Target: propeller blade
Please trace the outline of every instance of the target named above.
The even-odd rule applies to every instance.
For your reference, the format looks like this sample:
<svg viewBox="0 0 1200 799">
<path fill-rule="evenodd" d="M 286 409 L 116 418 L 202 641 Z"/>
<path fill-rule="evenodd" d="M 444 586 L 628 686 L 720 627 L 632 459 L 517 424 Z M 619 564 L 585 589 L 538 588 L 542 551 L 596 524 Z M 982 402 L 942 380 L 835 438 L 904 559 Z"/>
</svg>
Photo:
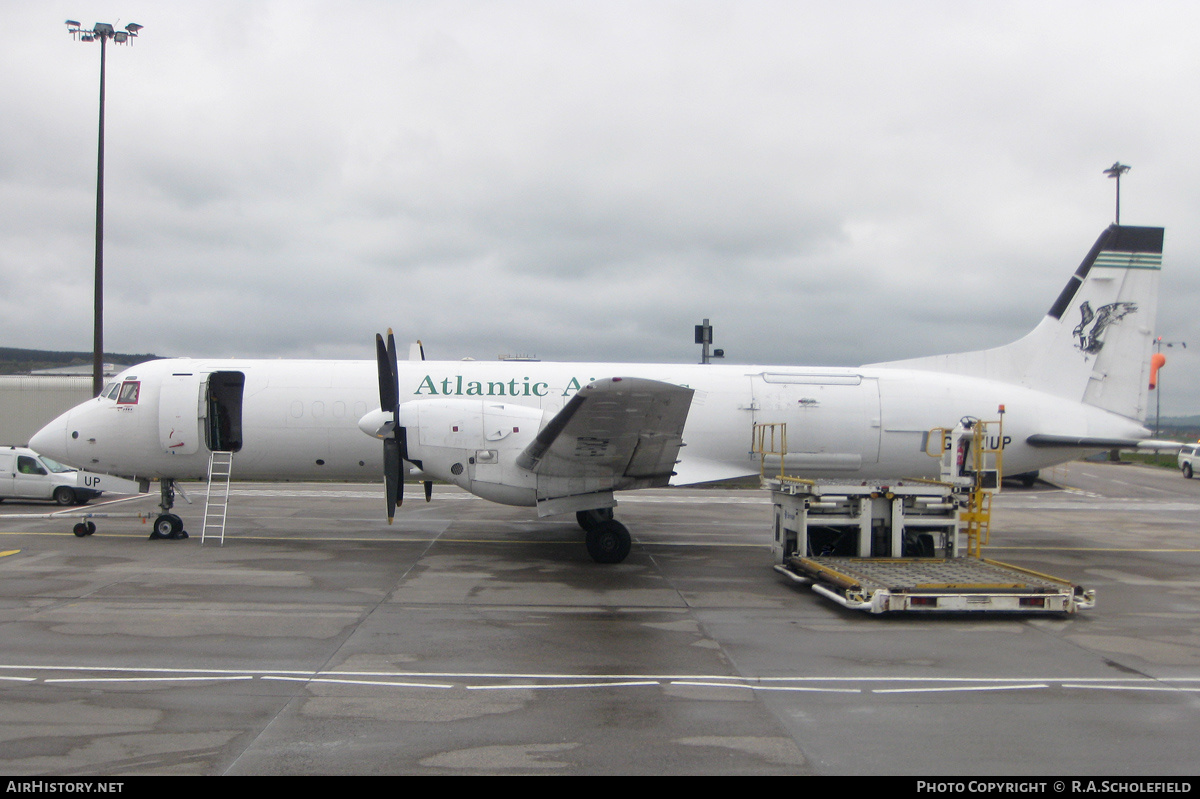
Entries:
<svg viewBox="0 0 1200 799">
<path fill-rule="evenodd" d="M 384 440 L 384 470 L 388 523 L 393 523 L 396 508 L 403 504 L 404 480 L 403 476 L 404 462 L 408 456 L 406 430 L 400 425 L 398 371 L 396 345 L 393 331 L 388 328 L 386 345 L 381 335 L 376 334 L 377 365 L 381 410 L 392 415 L 392 432 Z"/>
<path fill-rule="evenodd" d="M 384 443 L 384 470 L 386 493 L 388 523 L 392 524 L 396 507 L 402 503 L 403 480 L 402 475 L 402 464 L 399 441 L 394 438 L 385 438 Z"/>
<path fill-rule="evenodd" d="M 390 377 L 390 396 L 392 403 L 386 407 L 396 413 L 395 420 L 397 427 L 399 426 L 398 410 L 399 400 L 398 371 L 398 364 L 395 338 L 391 329 L 389 327 L 387 342 L 387 355 Z"/>
<path fill-rule="evenodd" d="M 386 411 L 394 411 L 398 401 L 398 394 L 396 383 L 394 361 L 389 362 L 387 349 L 382 336 L 377 333 L 376 338 L 378 378 L 379 382 L 380 408 Z"/>
<path fill-rule="evenodd" d="M 433 481 L 423 481 L 425 497 L 427 503 L 431 501 L 433 488 Z"/>
</svg>

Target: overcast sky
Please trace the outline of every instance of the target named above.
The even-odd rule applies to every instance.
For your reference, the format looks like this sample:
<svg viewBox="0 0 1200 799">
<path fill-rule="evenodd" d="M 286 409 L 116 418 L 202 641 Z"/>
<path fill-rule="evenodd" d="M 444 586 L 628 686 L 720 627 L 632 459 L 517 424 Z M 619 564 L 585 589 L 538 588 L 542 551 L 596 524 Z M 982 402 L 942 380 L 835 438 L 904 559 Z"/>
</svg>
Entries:
<svg viewBox="0 0 1200 799">
<path fill-rule="evenodd" d="M 846 365 L 1006 344 L 1034 326 L 1114 213 L 1114 185 L 1101 171 L 1117 160 L 1133 166 L 1122 182 L 1122 222 L 1167 228 L 1158 333 L 1193 350 L 1172 349 L 1163 378 L 1163 414 L 1200 411 L 1200 5 L 1193 2 L 576 2 L 376 2 L 0 1 L 6 36 L 0 63 L 0 346 L 90 351 L 99 45 L 71 41 L 63 20 L 144 25 L 135 46 L 108 46 L 106 182 L 106 350 L 196 356 L 372 358 L 374 333 L 393 326 L 401 341 L 422 338 L 434 359 L 533 353 L 544 360 L 698 361 L 692 326 L 709 316 L 729 362 Z"/>
</svg>

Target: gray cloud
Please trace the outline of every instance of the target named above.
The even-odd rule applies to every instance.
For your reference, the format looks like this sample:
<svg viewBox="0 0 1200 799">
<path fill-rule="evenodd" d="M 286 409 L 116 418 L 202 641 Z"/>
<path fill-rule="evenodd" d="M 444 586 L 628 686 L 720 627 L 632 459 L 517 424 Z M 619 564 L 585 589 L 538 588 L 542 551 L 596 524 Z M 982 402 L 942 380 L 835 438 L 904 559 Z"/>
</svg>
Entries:
<svg viewBox="0 0 1200 799">
<path fill-rule="evenodd" d="M 126 3 L 88 7 L 101 20 L 146 25 L 135 47 L 109 49 L 106 343 L 114 350 L 190 355 L 371 357 L 371 335 L 391 325 L 404 338 L 423 338 L 433 356 L 490 358 L 503 351 L 574 360 L 695 361 L 690 327 L 707 315 L 732 361 L 849 364 L 1005 343 L 1034 325 L 1112 214 L 1112 184 L 1100 171 L 1117 158 L 1135 167 L 1123 183 L 1123 222 L 1168 227 L 1159 330 L 1169 340 L 1200 340 L 1195 324 L 1198 195 L 1196 10 L 1187 3 L 918 3 L 260 2 Z M 0 124 L 0 339 L 8 346 L 78 349 L 90 347 L 97 47 L 69 41 L 61 20 L 84 13 L 69 3 L 3 4 L 10 27 L 23 33 L 0 52 L 4 113 Z M 1191 354 L 1172 352 L 1163 410 L 1200 411 Z"/>
</svg>

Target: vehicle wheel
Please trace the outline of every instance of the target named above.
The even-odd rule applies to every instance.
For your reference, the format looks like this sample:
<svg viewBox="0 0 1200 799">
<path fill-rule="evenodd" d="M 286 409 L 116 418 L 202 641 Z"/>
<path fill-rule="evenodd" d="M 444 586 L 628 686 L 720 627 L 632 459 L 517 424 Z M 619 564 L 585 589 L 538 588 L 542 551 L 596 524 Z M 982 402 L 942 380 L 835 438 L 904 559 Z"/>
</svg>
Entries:
<svg viewBox="0 0 1200 799">
<path fill-rule="evenodd" d="M 613 508 L 600 508 L 596 509 L 577 511 L 576 516 L 577 522 L 582 529 L 586 531 L 590 531 L 597 525 L 603 522 L 613 520 Z"/>
<path fill-rule="evenodd" d="M 599 523 L 586 533 L 586 546 L 591 557 L 598 563 L 620 563 L 627 557 L 631 548 L 631 538 L 626 527 L 618 521 L 608 520 Z"/>
<path fill-rule="evenodd" d="M 1193 471 L 1192 467 L 1190 463 L 1185 463 L 1182 467 L 1183 476 L 1187 479 L 1192 479 L 1193 475 Z"/>
<path fill-rule="evenodd" d="M 96 532 L 96 525 L 90 521 L 86 521 L 86 534 L 90 536 Z"/>
<path fill-rule="evenodd" d="M 53 493 L 53 499 L 58 505 L 65 506 L 76 504 L 75 493 L 71 488 L 64 486 L 58 486 Z"/>
<path fill-rule="evenodd" d="M 150 537 L 152 539 L 162 539 L 179 538 L 179 534 L 183 528 L 183 523 L 180 517 L 174 514 L 162 514 L 155 520 L 153 531 Z"/>
<path fill-rule="evenodd" d="M 73 532 L 76 537 L 84 538 L 89 534 L 86 523 L 80 522 L 73 527 Z"/>
</svg>

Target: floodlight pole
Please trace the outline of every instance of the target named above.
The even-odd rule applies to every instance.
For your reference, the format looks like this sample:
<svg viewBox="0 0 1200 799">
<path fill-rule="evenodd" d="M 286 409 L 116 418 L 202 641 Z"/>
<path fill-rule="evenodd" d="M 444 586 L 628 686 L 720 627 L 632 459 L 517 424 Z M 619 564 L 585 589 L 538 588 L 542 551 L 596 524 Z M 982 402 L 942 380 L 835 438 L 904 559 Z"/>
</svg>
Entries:
<svg viewBox="0 0 1200 799">
<path fill-rule="evenodd" d="M 103 370 L 103 221 L 105 98 L 106 36 L 100 36 L 101 49 L 100 68 L 99 114 L 96 205 L 94 295 L 94 322 L 93 337 L 94 341 L 93 366 L 93 396 L 99 396 L 102 390 L 104 377 Z"/>
<path fill-rule="evenodd" d="M 1131 168 L 1130 166 L 1121 164 L 1120 162 L 1115 162 L 1112 166 L 1104 171 L 1103 173 L 1116 180 L 1116 198 L 1115 223 L 1120 226 L 1120 179 L 1122 175 L 1128 172 Z"/>
<path fill-rule="evenodd" d="M 106 44 L 110 38 L 119 43 L 125 43 L 136 37 L 143 26 L 131 23 L 122 31 L 117 30 L 109 23 L 96 23 L 91 30 L 83 30 L 78 22 L 69 19 L 66 23 L 73 38 L 77 36 L 83 41 L 90 42 L 99 39 L 101 46 L 97 170 L 95 242 L 93 358 L 93 395 L 98 396 L 102 392 L 104 378 L 103 367 L 103 243 L 104 175 L 105 89 L 106 81 Z"/>
</svg>

